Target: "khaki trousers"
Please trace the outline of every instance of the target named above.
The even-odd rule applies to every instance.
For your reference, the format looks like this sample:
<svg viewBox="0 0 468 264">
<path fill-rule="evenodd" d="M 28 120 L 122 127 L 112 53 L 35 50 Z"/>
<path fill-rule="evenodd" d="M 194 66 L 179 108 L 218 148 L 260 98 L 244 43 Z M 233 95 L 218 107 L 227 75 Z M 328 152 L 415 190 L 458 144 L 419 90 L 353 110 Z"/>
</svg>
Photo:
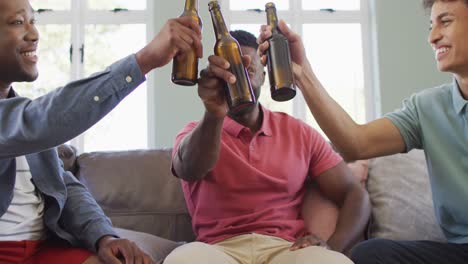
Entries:
<svg viewBox="0 0 468 264">
<path fill-rule="evenodd" d="M 293 251 L 288 250 L 293 243 L 280 238 L 257 234 L 246 234 L 227 239 L 213 245 L 199 242 L 194 242 L 186 244 L 177 248 L 169 254 L 163 264 L 248 264 L 351 264 L 354 263 L 341 253 L 325 249 L 324 247 L 313 246 Z"/>
</svg>

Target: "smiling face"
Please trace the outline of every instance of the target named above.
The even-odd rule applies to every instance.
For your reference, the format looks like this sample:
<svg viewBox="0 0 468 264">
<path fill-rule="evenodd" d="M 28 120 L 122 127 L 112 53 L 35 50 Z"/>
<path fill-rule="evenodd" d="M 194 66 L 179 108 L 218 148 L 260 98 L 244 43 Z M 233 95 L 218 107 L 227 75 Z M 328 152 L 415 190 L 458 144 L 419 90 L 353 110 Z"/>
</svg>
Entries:
<svg viewBox="0 0 468 264">
<path fill-rule="evenodd" d="M 434 50 L 438 68 L 440 71 L 452 73 L 468 77 L 468 7 L 463 0 L 453 0 L 451 1 L 436 1 L 433 5 L 431 11 L 431 29 L 428 40 Z"/>
<path fill-rule="evenodd" d="M 13 82 L 33 81 L 38 78 L 38 73 L 36 65 L 38 60 L 36 54 L 37 46 L 39 37 L 38 32 L 34 24 L 35 22 L 33 9 L 30 5 L 28 0 L 0 0 L 0 81 L 2 85 L 9 86 Z"/>
</svg>

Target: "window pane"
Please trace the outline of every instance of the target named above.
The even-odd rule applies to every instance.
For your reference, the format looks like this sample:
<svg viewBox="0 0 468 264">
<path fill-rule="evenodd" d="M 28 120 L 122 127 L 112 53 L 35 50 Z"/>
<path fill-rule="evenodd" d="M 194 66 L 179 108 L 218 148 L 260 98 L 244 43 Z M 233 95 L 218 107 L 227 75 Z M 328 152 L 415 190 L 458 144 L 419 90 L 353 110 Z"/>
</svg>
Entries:
<svg viewBox="0 0 468 264">
<path fill-rule="evenodd" d="M 346 10 L 359 10 L 360 8 L 360 0 L 302 0 L 302 6 L 303 10 L 316 10 L 325 9 Z"/>
<path fill-rule="evenodd" d="M 257 9 L 264 10 L 265 8 L 265 4 L 269 2 L 274 2 L 278 10 L 285 10 L 289 9 L 289 0 L 278 0 L 274 1 L 268 0 L 251 0 L 247 1 L 243 0 L 230 0 L 230 9 L 233 10 L 238 10 Z"/>
<path fill-rule="evenodd" d="M 85 133 L 84 140 L 84 151 L 109 150 L 121 150 L 143 148 L 147 148 L 147 105 L 146 86 L 144 83 L 122 101 L 113 111 L 97 124 Z M 113 62 L 127 55 L 135 52 L 140 48 L 144 46 L 146 42 L 146 25 L 88 25 L 85 29 L 85 72 L 86 76 L 98 71 L 101 71 Z"/>
<path fill-rule="evenodd" d="M 30 2 L 34 10 L 43 9 L 62 10 L 69 10 L 71 6 L 71 0 L 30 0 Z"/>
<path fill-rule="evenodd" d="M 284 112 L 292 115 L 293 111 L 293 101 L 291 100 L 284 102 L 280 102 L 274 101 L 271 97 L 268 75 L 267 69 L 265 68 L 266 75 L 265 78 L 265 82 L 261 89 L 261 92 L 259 100 L 260 103 L 267 108 L 272 111 Z M 258 37 L 259 31 L 261 24 L 231 24 L 231 30 L 244 30 L 251 33 L 257 37 Z"/>
<path fill-rule="evenodd" d="M 347 112 L 352 117 L 358 122 L 365 122 L 365 104 L 362 43 L 361 38 L 361 28 L 360 24 L 307 24 L 303 26 L 304 37 L 303 37 L 307 55 L 315 73 L 327 91 Z M 307 117 L 306 122 L 317 128 L 315 121 L 310 113 L 309 109 L 306 109 Z"/>
<path fill-rule="evenodd" d="M 89 0 L 88 2 L 88 6 L 90 9 L 105 10 L 112 10 L 116 8 L 120 8 L 132 10 L 142 10 L 146 9 L 146 1 L 148 0 L 98 0 L 100 1 L 93 0 Z M 183 5 L 182 3 L 182 7 L 183 9 Z"/>
<path fill-rule="evenodd" d="M 62 86 L 70 81 L 70 76 L 71 66 L 69 58 L 69 54 L 71 35 L 71 27 L 67 25 L 50 25 L 37 25 L 40 35 L 38 54 L 39 58 L 38 65 L 39 77 L 34 83 L 18 83 L 14 84 L 14 88 L 20 95 L 31 98 L 36 98 L 60 86 Z"/>
</svg>

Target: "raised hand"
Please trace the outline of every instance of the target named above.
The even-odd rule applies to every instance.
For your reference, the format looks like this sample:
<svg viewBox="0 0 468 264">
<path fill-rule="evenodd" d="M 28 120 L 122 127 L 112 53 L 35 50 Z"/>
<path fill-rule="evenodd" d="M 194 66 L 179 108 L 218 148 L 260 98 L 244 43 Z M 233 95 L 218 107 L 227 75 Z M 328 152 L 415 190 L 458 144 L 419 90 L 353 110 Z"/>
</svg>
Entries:
<svg viewBox="0 0 468 264">
<path fill-rule="evenodd" d="M 198 23 L 190 17 L 182 17 L 168 20 L 160 31 L 152 41 L 136 54 L 138 64 L 139 64 L 142 71 L 145 74 L 151 70 L 165 65 L 171 61 L 178 53 L 184 53 L 190 50 L 194 47 L 198 57 L 202 58 L 202 53 L 201 32 Z"/>
<path fill-rule="evenodd" d="M 291 57 L 292 61 L 297 64 L 303 66 L 303 64 L 307 62 L 306 57 L 305 49 L 302 41 L 300 36 L 289 28 L 286 23 L 281 19 L 278 25 L 281 32 L 285 35 L 289 42 Z M 272 33 L 271 31 L 271 27 L 266 25 L 261 26 L 260 34 L 257 40 L 259 44 L 258 52 L 261 57 L 261 60 L 264 65 L 266 64 L 266 52 L 269 47 L 269 44 L 267 40 L 271 37 Z"/>
<path fill-rule="evenodd" d="M 198 94 L 205 106 L 207 112 L 218 118 L 223 118 L 227 115 L 228 109 L 227 103 L 225 97 L 225 89 L 226 83 L 235 83 L 237 78 L 229 71 L 230 65 L 224 58 L 213 55 L 208 58 L 209 63 L 208 67 L 201 71 L 198 83 Z M 245 67 L 249 66 L 251 59 L 249 56 L 243 56 L 243 62 Z"/>
</svg>

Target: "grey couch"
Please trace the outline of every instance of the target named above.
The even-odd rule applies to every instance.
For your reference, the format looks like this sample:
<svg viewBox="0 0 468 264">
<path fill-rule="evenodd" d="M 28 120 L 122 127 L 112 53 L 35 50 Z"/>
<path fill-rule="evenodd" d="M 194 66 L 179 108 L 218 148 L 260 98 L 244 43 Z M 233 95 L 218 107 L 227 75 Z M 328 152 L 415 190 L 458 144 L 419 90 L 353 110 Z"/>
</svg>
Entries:
<svg viewBox="0 0 468 264">
<path fill-rule="evenodd" d="M 115 152 L 104 152 L 84 153 L 77 158 L 78 172 L 74 174 L 86 186 L 116 227 L 121 236 L 133 240 L 156 260 L 161 262 L 164 257 L 182 241 L 193 241 L 195 236 L 192 231 L 190 217 L 186 208 L 179 180 L 171 175 L 170 169 L 171 149 L 160 149 L 158 150 L 142 150 Z M 126 230 L 138 231 L 140 233 L 130 232 Z"/>
<path fill-rule="evenodd" d="M 122 236 L 133 239 L 159 262 L 173 249 L 183 241 L 193 241 L 194 237 L 179 180 L 171 175 L 170 171 L 171 149 L 159 149 L 155 150 L 142 150 L 115 152 L 98 152 L 81 154 L 77 159 L 77 178 L 84 183 L 112 221 Z M 397 239 L 423 239 L 440 240 L 444 239 L 435 223 L 424 161 L 423 151 L 416 151 L 406 155 L 402 154 L 371 160 L 367 185 L 373 206 L 372 217 L 365 237 L 383 237 Z M 138 232 L 130 232 L 125 230 L 133 230 Z"/>
</svg>

